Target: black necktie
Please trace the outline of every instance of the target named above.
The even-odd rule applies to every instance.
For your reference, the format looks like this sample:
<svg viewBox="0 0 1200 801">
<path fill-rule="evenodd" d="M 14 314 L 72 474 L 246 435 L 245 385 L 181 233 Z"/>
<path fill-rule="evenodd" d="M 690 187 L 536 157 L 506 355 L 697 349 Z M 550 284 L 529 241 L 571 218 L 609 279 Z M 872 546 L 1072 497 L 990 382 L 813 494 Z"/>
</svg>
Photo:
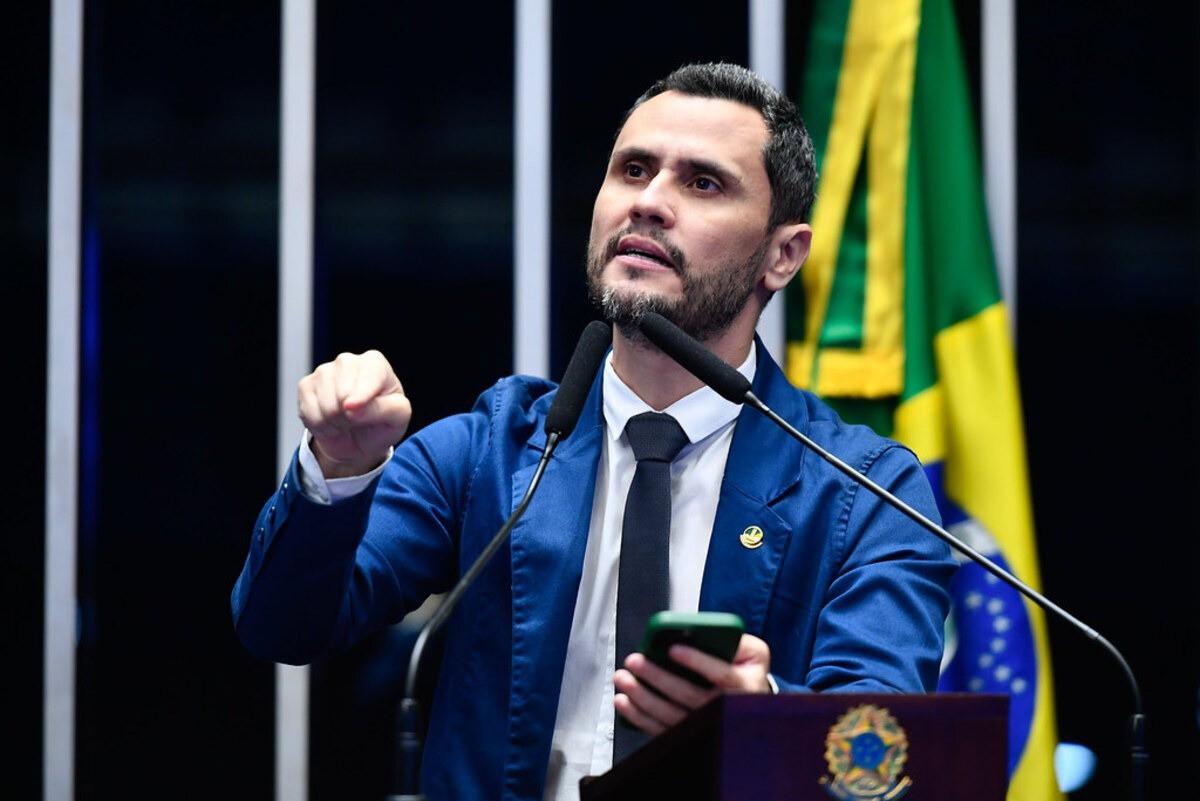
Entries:
<svg viewBox="0 0 1200 801">
<path fill-rule="evenodd" d="M 652 614 L 669 608 L 669 540 L 671 513 L 670 464 L 689 440 L 679 424 L 668 414 L 648 412 L 629 418 L 625 431 L 637 463 L 624 511 L 618 583 L 616 633 L 616 668 L 620 668 L 629 654 L 639 649 L 646 624 Z M 618 723 L 614 732 L 614 765 L 648 739 L 642 732 Z"/>
</svg>

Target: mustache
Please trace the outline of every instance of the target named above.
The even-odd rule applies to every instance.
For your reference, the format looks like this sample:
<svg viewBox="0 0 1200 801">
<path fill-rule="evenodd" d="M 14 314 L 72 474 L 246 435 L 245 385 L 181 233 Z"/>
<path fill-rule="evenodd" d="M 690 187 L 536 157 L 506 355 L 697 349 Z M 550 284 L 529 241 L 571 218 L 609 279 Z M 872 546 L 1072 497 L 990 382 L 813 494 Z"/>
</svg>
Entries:
<svg viewBox="0 0 1200 801">
<path fill-rule="evenodd" d="M 604 250 L 604 257 L 602 263 L 606 263 L 616 256 L 620 241 L 623 237 L 633 234 L 650 239 L 662 247 L 671 260 L 675 273 L 682 275 L 687 273 L 687 260 L 682 251 L 668 240 L 661 230 L 654 228 L 643 230 L 637 230 L 632 227 L 627 227 L 616 232 L 607 240 Z"/>
</svg>

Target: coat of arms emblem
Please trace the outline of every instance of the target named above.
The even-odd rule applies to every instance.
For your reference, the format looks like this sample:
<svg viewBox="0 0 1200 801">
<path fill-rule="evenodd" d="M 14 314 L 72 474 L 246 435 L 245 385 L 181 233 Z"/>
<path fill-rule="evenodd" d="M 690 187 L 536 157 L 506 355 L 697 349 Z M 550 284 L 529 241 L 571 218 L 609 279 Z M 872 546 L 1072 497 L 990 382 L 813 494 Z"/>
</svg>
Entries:
<svg viewBox="0 0 1200 801">
<path fill-rule="evenodd" d="M 832 776 L 823 776 L 819 782 L 830 796 L 841 801 L 893 801 L 904 796 L 912 785 L 912 780 L 902 773 L 907 757 L 907 736 L 894 717 L 885 709 L 867 704 L 849 709 L 827 732 L 825 757 Z"/>
</svg>

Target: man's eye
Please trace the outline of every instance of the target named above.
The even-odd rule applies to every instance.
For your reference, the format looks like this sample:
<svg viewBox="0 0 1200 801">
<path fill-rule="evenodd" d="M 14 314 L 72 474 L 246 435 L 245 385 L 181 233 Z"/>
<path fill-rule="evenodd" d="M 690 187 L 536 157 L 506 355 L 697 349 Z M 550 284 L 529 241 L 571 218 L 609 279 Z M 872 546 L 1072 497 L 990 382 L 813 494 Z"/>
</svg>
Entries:
<svg viewBox="0 0 1200 801">
<path fill-rule="evenodd" d="M 693 182 L 694 187 L 703 192 L 714 192 L 719 191 L 721 187 L 713 179 L 703 176 L 699 176 Z"/>
<path fill-rule="evenodd" d="M 645 170 L 641 165 L 634 163 L 625 165 L 625 173 L 627 177 L 634 178 L 639 178 L 645 176 Z"/>
</svg>

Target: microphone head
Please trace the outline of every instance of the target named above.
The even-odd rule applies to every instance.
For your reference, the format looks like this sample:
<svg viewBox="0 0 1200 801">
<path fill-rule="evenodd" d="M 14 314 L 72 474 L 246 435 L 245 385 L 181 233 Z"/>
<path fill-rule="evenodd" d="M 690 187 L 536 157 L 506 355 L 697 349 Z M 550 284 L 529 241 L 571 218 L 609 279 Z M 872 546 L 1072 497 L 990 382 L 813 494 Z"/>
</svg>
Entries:
<svg viewBox="0 0 1200 801">
<path fill-rule="evenodd" d="M 657 312 L 647 312 L 640 321 L 639 328 L 652 343 L 724 398 L 736 404 L 744 404 L 746 395 L 751 390 L 751 384 L 742 374 L 715 355 L 695 339 Z"/>
<path fill-rule="evenodd" d="M 610 325 L 599 321 L 592 321 L 584 330 L 569 361 L 562 380 L 545 419 L 544 431 L 548 434 L 557 433 L 560 440 L 565 439 L 574 429 L 597 372 L 611 344 L 612 332 Z"/>
</svg>

